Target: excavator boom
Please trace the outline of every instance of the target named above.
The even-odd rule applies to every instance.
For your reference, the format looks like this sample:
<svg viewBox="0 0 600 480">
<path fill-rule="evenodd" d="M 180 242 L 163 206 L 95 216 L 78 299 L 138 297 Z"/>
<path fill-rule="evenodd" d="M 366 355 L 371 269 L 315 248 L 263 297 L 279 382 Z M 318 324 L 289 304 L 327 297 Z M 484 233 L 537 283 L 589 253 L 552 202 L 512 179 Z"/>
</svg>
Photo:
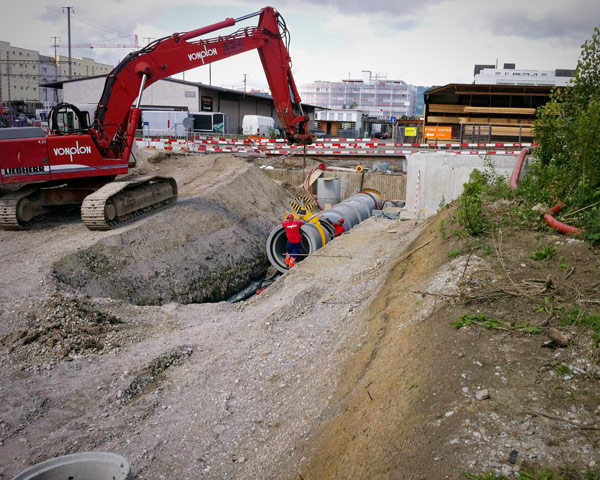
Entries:
<svg viewBox="0 0 600 480">
<path fill-rule="evenodd" d="M 300 109 L 300 98 L 291 71 L 291 60 L 284 39 L 286 34 L 285 25 L 277 11 L 268 6 L 260 11 L 237 19 L 227 19 L 219 23 L 184 33 L 176 33 L 158 40 L 125 58 L 109 75 L 98 107 L 94 127 L 100 149 L 106 150 L 132 126 L 131 115 L 135 114 L 129 107 L 137 98 L 139 103 L 143 90 L 157 81 L 184 71 L 209 64 L 254 49 L 258 51 L 272 95 L 276 110 L 290 142 L 303 144 L 313 142 L 307 128 L 308 116 L 295 114 L 294 104 Z M 259 16 L 258 26 L 242 28 L 231 34 L 208 39 L 196 39 L 200 36 L 235 24 L 252 16 Z M 282 24 L 284 32 L 279 31 Z"/>
</svg>

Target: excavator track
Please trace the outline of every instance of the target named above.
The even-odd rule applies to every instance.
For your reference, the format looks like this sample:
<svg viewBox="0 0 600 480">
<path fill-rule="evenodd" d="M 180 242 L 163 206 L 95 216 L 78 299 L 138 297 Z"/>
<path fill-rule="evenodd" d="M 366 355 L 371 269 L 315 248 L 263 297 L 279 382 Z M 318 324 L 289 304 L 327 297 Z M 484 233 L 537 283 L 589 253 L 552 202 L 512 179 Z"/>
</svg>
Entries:
<svg viewBox="0 0 600 480">
<path fill-rule="evenodd" d="M 26 228 L 30 221 L 40 212 L 35 212 L 32 208 L 33 204 L 28 199 L 29 196 L 36 193 L 39 189 L 36 187 L 25 187 L 0 197 L 0 228 L 7 230 L 20 230 Z"/>
<path fill-rule="evenodd" d="M 147 214 L 157 209 L 165 206 L 175 201 L 178 193 L 176 181 L 171 177 L 149 176 L 143 176 L 131 180 L 108 183 L 101 188 L 84 199 L 81 209 L 82 222 L 89 230 L 108 230 L 120 224 Z"/>
</svg>

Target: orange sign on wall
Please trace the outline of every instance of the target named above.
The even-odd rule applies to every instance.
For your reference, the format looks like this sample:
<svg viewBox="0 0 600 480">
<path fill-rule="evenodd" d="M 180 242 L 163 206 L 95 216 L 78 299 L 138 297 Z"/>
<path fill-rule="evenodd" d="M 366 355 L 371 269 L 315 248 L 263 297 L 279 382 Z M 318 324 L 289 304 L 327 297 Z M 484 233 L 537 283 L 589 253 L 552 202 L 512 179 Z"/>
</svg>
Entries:
<svg viewBox="0 0 600 480">
<path fill-rule="evenodd" d="M 448 140 L 452 138 L 452 126 L 425 126 L 425 139 L 444 139 Z"/>
</svg>

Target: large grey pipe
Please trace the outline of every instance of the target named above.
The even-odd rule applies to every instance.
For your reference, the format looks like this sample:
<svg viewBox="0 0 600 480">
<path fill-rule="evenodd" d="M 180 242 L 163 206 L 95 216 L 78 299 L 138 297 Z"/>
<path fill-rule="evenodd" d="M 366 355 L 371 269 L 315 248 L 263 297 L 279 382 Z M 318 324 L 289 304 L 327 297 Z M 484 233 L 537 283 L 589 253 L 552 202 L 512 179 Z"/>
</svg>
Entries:
<svg viewBox="0 0 600 480">
<path fill-rule="evenodd" d="M 380 210 L 382 206 L 381 196 L 373 191 L 366 191 L 354 195 L 329 209 L 321 211 L 319 215 L 319 221 L 325 237 L 325 244 L 319 228 L 308 221 L 300 228 L 302 238 L 300 255 L 297 259 L 297 263 L 304 260 L 306 256 L 312 254 L 332 240 L 335 232 L 334 223 L 343 218 L 346 231 L 350 229 L 371 216 L 373 210 Z M 268 258 L 274 268 L 283 273 L 289 269 L 285 262 L 285 256 L 287 241 L 284 227 L 280 224 L 271 231 L 266 244 Z"/>
</svg>

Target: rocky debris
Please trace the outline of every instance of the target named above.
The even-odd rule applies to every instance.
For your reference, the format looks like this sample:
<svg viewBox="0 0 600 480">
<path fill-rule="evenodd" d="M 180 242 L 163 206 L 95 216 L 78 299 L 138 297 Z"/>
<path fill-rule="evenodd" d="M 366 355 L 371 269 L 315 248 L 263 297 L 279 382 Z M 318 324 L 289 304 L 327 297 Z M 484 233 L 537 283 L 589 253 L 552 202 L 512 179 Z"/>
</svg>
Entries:
<svg viewBox="0 0 600 480">
<path fill-rule="evenodd" d="M 117 317 L 99 310 L 81 298 L 71 298 L 57 293 L 46 301 L 41 311 L 31 311 L 28 316 L 27 327 L 6 336 L 2 341 L 16 357 L 24 358 L 23 370 L 36 372 L 53 369 L 57 362 L 73 360 L 93 354 L 104 353 L 120 346 L 115 335 L 122 321 Z"/>
<path fill-rule="evenodd" d="M 477 391 L 475 395 L 477 400 L 482 401 L 480 400 L 485 400 L 490 398 L 490 394 L 488 390 L 486 389 L 481 390 Z"/>
<path fill-rule="evenodd" d="M 552 327 L 547 327 L 545 334 L 550 338 L 550 342 L 544 345 L 547 346 L 551 346 L 566 347 L 569 343 L 567 338 L 561 331 L 556 328 Z"/>
<path fill-rule="evenodd" d="M 177 366 L 183 364 L 192 354 L 194 350 L 193 346 L 182 345 L 154 359 L 123 388 L 119 389 L 116 394 L 117 401 L 121 404 L 126 404 L 135 396 L 143 393 L 148 385 L 156 381 L 159 375 L 172 366 Z"/>
<path fill-rule="evenodd" d="M 6 421 L 0 421 L 0 447 L 3 442 L 16 435 L 23 432 L 29 425 L 44 417 L 48 412 L 50 408 L 55 407 L 50 399 L 45 397 L 28 399 L 22 407 L 19 415 L 14 418 L 6 418 Z M 27 439 L 21 438 L 20 441 L 27 441 Z"/>
<path fill-rule="evenodd" d="M 552 263 L 534 263 L 527 255 L 546 241 L 540 232 L 516 239 L 504 232 L 500 250 L 482 248 L 449 262 L 447 253 L 457 245 L 431 240 L 440 234 L 440 224 L 430 223 L 423 238 L 411 237 L 406 223 L 373 217 L 328 247 L 352 256 L 347 259 L 314 257 L 280 278 L 262 294 L 242 303 L 183 304 L 174 302 L 159 307 L 131 305 L 128 301 L 88 294 L 79 271 L 72 267 L 73 283 L 57 284 L 52 272 L 56 259 L 86 251 L 92 273 L 107 277 L 113 291 L 161 291 L 172 279 L 154 255 L 168 263 L 182 252 L 174 246 L 194 240 L 198 224 L 177 237 L 181 219 L 166 214 L 170 228 L 158 232 L 153 217 L 112 232 L 90 232 L 73 221 L 30 232 L 1 232 L 2 284 L 0 406 L 0 469 L 7 478 L 46 458 L 86 450 L 116 451 L 130 459 L 135 477 L 153 480 L 169 478 L 459 478 L 466 469 L 476 473 L 493 469 L 511 479 L 532 468 L 595 467 L 598 462 L 600 419 L 598 349 L 589 334 L 577 335 L 579 325 L 568 326 L 568 349 L 541 349 L 542 336 L 476 327 L 456 330 L 449 323 L 470 309 L 459 303 L 461 291 L 473 294 L 483 287 L 506 287 L 505 270 L 493 262 L 502 251 L 507 273 L 522 287 L 544 287 L 543 279 L 553 270 L 551 296 L 581 293 L 597 299 L 598 261 L 585 245 L 567 239 L 558 247 L 568 269 Z M 23 346 L 21 331 L 33 331 L 45 315 L 47 293 L 56 289 L 90 313 L 76 316 L 100 319 L 105 310 L 124 323 L 99 322 L 105 330 L 92 338 L 122 345 L 101 356 L 85 349 L 63 358 L 43 345 L 44 333 Z M 152 170 L 169 166 L 179 177 L 181 208 L 206 206 L 194 200 L 200 186 L 218 196 L 219 187 L 212 164 L 186 158 L 166 158 L 149 169 L 150 173 L 171 174 Z M 487 295 L 491 315 L 508 321 L 533 320 L 546 327 L 551 304 L 526 302 L 511 289 L 509 299 Z M 164 242 L 162 247 L 130 260 L 151 235 Z M 330 444 L 318 438 L 330 429 L 327 419 L 343 419 Z M 219 192 L 246 208 L 237 189 L 228 184 Z M 433 242 L 407 259 L 393 263 L 424 242 Z M 485 388 L 493 394 L 489 400 L 477 401 L 474 393 Z M 22 372 L 21 364 L 36 365 L 39 373 Z M 258 197 L 247 202 L 255 210 L 266 200 Z M 312 476 L 301 471 L 309 462 L 315 465 Z M 81 354 L 86 361 L 64 362 Z M 29 261 L 16 261 L 26 249 Z M 132 269 L 128 277 L 113 273 Z M 139 235 L 122 235 L 139 228 Z"/>
</svg>

